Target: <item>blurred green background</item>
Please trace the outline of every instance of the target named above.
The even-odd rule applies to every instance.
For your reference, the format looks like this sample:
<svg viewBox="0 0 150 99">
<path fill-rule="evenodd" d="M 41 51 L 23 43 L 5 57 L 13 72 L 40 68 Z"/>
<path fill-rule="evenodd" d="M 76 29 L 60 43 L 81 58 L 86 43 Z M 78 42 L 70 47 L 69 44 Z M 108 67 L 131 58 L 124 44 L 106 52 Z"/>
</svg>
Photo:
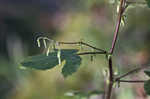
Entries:
<svg viewBox="0 0 150 99">
<path fill-rule="evenodd" d="M 104 80 L 105 80 L 103 72 L 107 69 L 107 62 L 104 55 L 101 56 L 97 55 L 94 59 L 94 61 L 90 61 L 90 56 L 84 56 L 80 67 L 78 71 L 71 76 L 64 78 L 61 74 L 61 68 L 63 67 L 58 66 L 50 70 L 43 71 L 37 70 L 25 69 L 19 69 L 19 62 L 23 59 L 28 56 L 35 55 L 43 53 L 43 48 L 38 48 L 36 42 L 35 38 L 40 35 L 45 35 L 52 39 L 59 41 L 80 41 L 81 39 L 85 42 L 102 49 L 109 50 L 111 46 L 115 24 L 116 18 L 116 4 L 110 4 L 108 0 L 12 0 L 0 0 L 0 99 L 77 99 L 77 97 L 66 96 L 65 93 L 72 91 L 78 91 L 87 92 L 93 90 L 104 90 L 105 88 Z M 149 52 L 150 48 L 150 11 L 147 7 L 139 6 L 135 6 L 126 12 L 127 19 L 124 27 L 120 29 L 119 39 L 118 40 L 114 55 L 113 64 L 115 72 L 121 74 L 130 70 L 141 64 L 148 64 L 149 62 L 150 56 Z M 113 89 L 113 99 L 150 99 L 145 93 L 143 88 L 143 84 L 135 84 L 121 83 L 121 87 Z M 127 79 L 147 79 L 146 75 L 142 71 L 137 74 L 128 77 Z M 90 99 L 103 99 L 103 95 L 95 95 L 90 97 Z M 61 48 L 72 48 L 79 49 L 79 46 L 61 46 Z M 85 49 L 90 51 L 92 49 Z"/>
</svg>

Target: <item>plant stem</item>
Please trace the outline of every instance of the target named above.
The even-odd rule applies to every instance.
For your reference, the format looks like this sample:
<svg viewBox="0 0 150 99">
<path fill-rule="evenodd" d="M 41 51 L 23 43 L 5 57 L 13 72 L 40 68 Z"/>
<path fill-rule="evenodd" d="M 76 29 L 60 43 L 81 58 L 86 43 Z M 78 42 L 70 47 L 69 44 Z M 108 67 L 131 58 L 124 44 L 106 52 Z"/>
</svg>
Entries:
<svg viewBox="0 0 150 99">
<path fill-rule="evenodd" d="M 119 31 L 121 20 L 122 15 L 124 11 L 124 9 L 123 5 L 125 4 L 125 0 L 120 0 L 120 6 L 118 16 L 116 25 L 113 39 L 112 44 L 112 46 L 110 50 L 110 54 L 114 54 L 113 53 L 116 43 L 118 37 Z"/>
<path fill-rule="evenodd" d="M 124 11 L 126 0 L 120 0 L 120 6 L 118 16 L 116 25 L 113 39 L 112 44 L 112 46 L 109 52 L 111 55 L 113 54 L 116 43 L 118 37 L 119 31 L 121 20 L 122 15 Z M 112 62 L 112 58 L 110 55 L 108 59 L 109 69 L 109 82 L 108 89 L 106 95 L 106 99 L 111 99 L 111 95 L 114 81 L 114 77 L 113 73 L 114 75 L 113 71 Z"/>
<path fill-rule="evenodd" d="M 82 55 L 95 54 L 106 54 L 106 52 L 84 52 L 82 53 L 77 53 L 77 55 Z"/>
<path fill-rule="evenodd" d="M 144 5 L 148 3 L 144 2 L 140 2 L 130 1 L 125 2 L 128 4 L 144 4 Z"/>
<path fill-rule="evenodd" d="M 110 99 L 111 97 L 112 89 L 114 81 L 114 78 L 112 64 L 112 57 L 110 56 L 108 60 L 109 66 L 109 81 L 108 90 L 106 94 L 106 99 Z"/>
<path fill-rule="evenodd" d="M 146 65 L 144 66 L 142 66 L 134 69 L 120 76 L 115 79 L 115 81 L 118 81 L 123 78 L 134 73 L 146 68 L 150 67 Z"/>
<path fill-rule="evenodd" d="M 79 44 L 80 44 L 94 49 L 105 53 L 108 52 L 102 49 L 98 48 L 97 48 L 93 46 L 83 42 L 57 42 L 60 44 L 76 44 L 74 45 Z"/>
<path fill-rule="evenodd" d="M 148 80 L 117 80 L 120 82 L 133 83 L 143 83 Z"/>
</svg>

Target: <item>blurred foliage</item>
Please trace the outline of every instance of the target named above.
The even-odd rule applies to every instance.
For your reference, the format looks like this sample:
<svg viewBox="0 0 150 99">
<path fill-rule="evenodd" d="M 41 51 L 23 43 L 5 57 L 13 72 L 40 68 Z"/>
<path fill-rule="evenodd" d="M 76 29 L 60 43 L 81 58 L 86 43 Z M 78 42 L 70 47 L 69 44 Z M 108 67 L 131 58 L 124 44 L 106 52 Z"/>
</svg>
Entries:
<svg viewBox="0 0 150 99">
<path fill-rule="evenodd" d="M 101 90 L 105 89 L 103 72 L 107 67 L 107 63 L 104 56 L 96 56 L 93 61 L 89 61 L 91 56 L 82 56 L 82 62 L 78 72 L 69 77 L 64 79 L 61 73 L 62 66 L 59 67 L 57 66 L 51 70 L 41 71 L 19 69 L 19 62 L 26 57 L 32 55 L 36 55 L 40 53 L 45 53 L 44 46 L 38 48 L 34 38 L 36 37 L 39 32 L 45 32 L 41 35 L 45 35 L 51 38 L 60 41 L 80 41 L 81 39 L 85 42 L 106 50 L 110 49 L 116 18 L 116 5 L 110 5 L 107 0 L 37 0 L 13 0 L 13 2 L 10 0 L 1 0 L 0 3 L 0 99 L 71 99 L 63 95 L 70 90 L 80 90 L 86 92 L 89 90 Z M 116 71 L 117 71 L 121 74 L 128 71 L 130 69 L 135 68 L 135 65 L 145 64 L 149 63 L 150 56 L 149 52 L 150 48 L 149 40 L 150 34 L 150 10 L 147 8 L 136 6 L 134 8 L 130 8 L 126 14 L 127 18 L 126 23 L 124 28 L 121 28 L 117 45 L 115 50 L 114 63 L 113 65 Z M 135 85 L 129 86 L 129 84 L 121 84 L 121 88 L 114 90 L 114 94 L 113 99 L 136 99 L 141 98 L 146 99 L 144 95 L 139 94 L 138 91 L 142 94 L 142 89 L 140 89 Z M 134 75 L 129 77 L 135 79 L 147 79 L 147 77 L 143 77 L 144 73 L 143 72 L 138 75 Z M 79 49 L 79 46 L 67 46 L 61 46 L 61 48 L 73 49 L 71 48 Z M 92 99 L 103 99 L 104 96 L 98 95 L 95 97 L 89 97 Z M 90 48 L 84 48 L 84 50 L 91 50 Z"/>
</svg>

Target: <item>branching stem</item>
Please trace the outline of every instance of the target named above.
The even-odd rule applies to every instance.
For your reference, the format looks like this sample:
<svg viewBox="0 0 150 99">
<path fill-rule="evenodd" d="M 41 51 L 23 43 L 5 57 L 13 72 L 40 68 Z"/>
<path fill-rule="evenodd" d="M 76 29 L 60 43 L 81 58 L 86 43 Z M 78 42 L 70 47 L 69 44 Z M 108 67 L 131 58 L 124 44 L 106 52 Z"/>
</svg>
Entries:
<svg viewBox="0 0 150 99">
<path fill-rule="evenodd" d="M 120 6 L 118 16 L 116 25 L 113 39 L 112 44 L 112 46 L 109 52 L 110 54 L 111 55 L 113 54 L 116 43 L 118 37 L 120 25 L 123 12 L 124 12 L 126 0 L 120 0 Z M 113 76 L 114 72 L 113 74 L 112 60 L 112 56 L 111 56 L 108 57 L 109 71 L 109 82 L 108 89 L 106 95 L 106 99 L 111 99 L 111 95 L 114 81 L 114 74 Z"/>
</svg>

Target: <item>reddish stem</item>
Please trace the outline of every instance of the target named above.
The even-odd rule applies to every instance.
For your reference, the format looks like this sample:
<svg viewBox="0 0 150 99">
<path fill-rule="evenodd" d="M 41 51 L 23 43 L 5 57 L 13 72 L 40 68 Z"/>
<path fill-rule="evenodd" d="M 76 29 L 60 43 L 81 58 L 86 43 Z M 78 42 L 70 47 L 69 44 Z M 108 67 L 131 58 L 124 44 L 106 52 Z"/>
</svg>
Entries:
<svg viewBox="0 0 150 99">
<path fill-rule="evenodd" d="M 113 54 L 116 43 L 118 37 L 119 31 L 121 20 L 122 15 L 124 10 L 122 9 L 124 9 L 123 6 L 123 5 L 125 1 L 124 0 L 120 0 L 120 6 L 119 10 L 118 17 L 116 25 L 113 39 L 112 44 L 112 46 L 110 50 L 110 54 Z"/>
<path fill-rule="evenodd" d="M 112 55 L 113 54 L 116 43 L 118 36 L 120 26 L 121 20 L 122 15 L 124 11 L 124 8 L 126 0 L 120 0 L 120 6 L 118 15 L 117 22 L 115 29 L 114 35 L 112 43 L 112 46 L 109 53 Z M 109 81 L 108 90 L 106 95 L 106 99 L 111 99 L 111 95 L 114 81 L 113 69 L 112 64 L 112 57 L 110 56 L 108 60 L 109 68 Z"/>
</svg>

